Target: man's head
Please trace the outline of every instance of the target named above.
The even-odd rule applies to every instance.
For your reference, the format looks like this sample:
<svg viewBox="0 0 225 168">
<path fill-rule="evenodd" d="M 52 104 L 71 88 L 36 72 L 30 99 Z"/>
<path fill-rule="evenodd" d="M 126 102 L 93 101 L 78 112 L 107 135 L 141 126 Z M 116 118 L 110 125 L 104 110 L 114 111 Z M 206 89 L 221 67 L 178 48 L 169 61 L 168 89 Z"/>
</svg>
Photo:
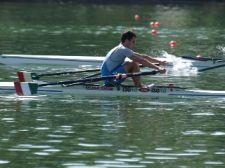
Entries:
<svg viewBox="0 0 225 168">
<path fill-rule="evenodd" d="M 127 31 L 123 33 L 121 37 L 121 42 L 125 47 L 133 49 L 131 48 L 134 48 L 136 39 L 136 34 L 134 32 L 130 31 Z"/>
</svg>

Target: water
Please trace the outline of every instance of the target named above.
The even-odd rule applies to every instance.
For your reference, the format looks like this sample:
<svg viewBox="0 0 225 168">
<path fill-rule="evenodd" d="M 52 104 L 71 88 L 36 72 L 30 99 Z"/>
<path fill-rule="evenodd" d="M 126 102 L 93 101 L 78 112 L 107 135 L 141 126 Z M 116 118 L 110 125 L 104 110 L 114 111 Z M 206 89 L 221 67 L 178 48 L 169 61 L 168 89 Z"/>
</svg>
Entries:
<svg viewBox="0 0 225 168">
<path fill-rule="evenodd" d="M 26 98 L 19 98 L 12 95 L 0 95 L 0 167 L 63 167 L 67 168 L 84 167 L 176 167 L 184 168 L 189 167 L 224 167 L 225 161 L 225 148 L 224 144 L 225 128 L 224 121 L 225 99 L 199 98 L 153 98 L 131 97 L 107 97 L 59 95 L 37 96 Z M 119 42 L 119 35 L 125 28 L 134 29 L 138 36 L 137 45 L 135 50 L 158 56 L 167 55 L 199 55 L 224 58 L 225 34 L 224 5 L 218 4 L 198 6 L 147 5 L 143 6 L 135 5 L 130 6 L 122 5 L 87 5 L 65 4 L 17 3 L 0 3 L 0 53 L 76 55 L 96 55 L 103 56 L 108 50 Z M 154 76 L 143 79 L 145 83 L 174 83 L 180 86 L 196 89 L 203 89 L 224 90 L 224 68 L 197 74 L 193 73 L 171 76 Z M 66 69 L 71 71 L 72 67 L 38 65 L 40 66 L 28 65 L 11 67 L 0 65 L 0 81 L 11 81 L 16 78 L 15 71 L 22 69 L 41 72 Z M 149 33 L 151 29 L 148 24 L 153 20 L 161 21 L 161 26 L 156 37 L 152 37 Z M 171 49 L 168 45 L 169 40 L 177 40 L 177 47 Z M 132 16 L 137 13 L 143 18 L 140 22 L 135 22 Z"/>
</svg>

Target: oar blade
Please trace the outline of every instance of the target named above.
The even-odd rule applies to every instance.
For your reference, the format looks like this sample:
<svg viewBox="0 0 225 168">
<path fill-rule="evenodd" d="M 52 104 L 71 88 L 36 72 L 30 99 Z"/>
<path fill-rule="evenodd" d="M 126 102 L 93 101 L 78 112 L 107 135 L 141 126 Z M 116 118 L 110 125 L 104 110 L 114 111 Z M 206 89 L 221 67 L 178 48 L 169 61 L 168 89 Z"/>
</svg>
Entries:
<svg viewBox="0 0 225 168">
<path fill-rule="evenodd" d="M 36 94 L 37 94 L 38 88 L 38 84 L 34 82 L 25 82 L 15 81 L 14 84 L 15 90 L 17 95 L 22 96 L 30 96 Z"/>
</svg>

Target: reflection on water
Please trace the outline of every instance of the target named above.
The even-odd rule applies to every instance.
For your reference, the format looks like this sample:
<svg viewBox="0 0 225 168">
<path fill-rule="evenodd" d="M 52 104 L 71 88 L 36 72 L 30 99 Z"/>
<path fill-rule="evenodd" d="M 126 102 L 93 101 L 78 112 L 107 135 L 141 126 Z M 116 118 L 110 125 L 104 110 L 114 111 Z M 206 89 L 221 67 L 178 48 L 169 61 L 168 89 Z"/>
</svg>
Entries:
<svg viewBox="0 0 225 168">
<path fill-rule="evenodd" d="M 19 156 L 14 160 L 11 160 L 15 154 L 29 159 L 29 162 L 22 162 L 25 167 L 33 166 L 37 164 L 36 159 L 40 159 L 43 161 L 38 165 L 61 165 L 67 167 L 79 167 L 93 165 L 96 167 L 145 167 L 150 164 L 156 166 L 165 164 L 171 166 L 175 163 L 180 166 L 189 166 L 197 164 L 202 165 L 224 165 L 224 159 L 225 150 L 221 147 L 225 133 L 223 129 L 224 127 L 223 113 L 225 108 L 223 99 L 216 100 L 208 99 L 196 99 L 192 100 L 184 99 L 150 99 L 142 98 L 138 99 L 134 98 L 111 98 L 107 97 L 97 98 L 90 96 L 60 96 L 53 96 L 34 98 L 16 99 L 11 96 L 5 98 L 5 103 L 0 104 L 7 110 L 1 112 L 1 151 L 3 158 L 9 158 L 6 160 L 2 159 L 1 164 L 9 165 L 20 160 Z M 62 158 L 59 160 L 52 158 Z M 10 102 L 11 106 L 6 102 Z"/>
</svg>

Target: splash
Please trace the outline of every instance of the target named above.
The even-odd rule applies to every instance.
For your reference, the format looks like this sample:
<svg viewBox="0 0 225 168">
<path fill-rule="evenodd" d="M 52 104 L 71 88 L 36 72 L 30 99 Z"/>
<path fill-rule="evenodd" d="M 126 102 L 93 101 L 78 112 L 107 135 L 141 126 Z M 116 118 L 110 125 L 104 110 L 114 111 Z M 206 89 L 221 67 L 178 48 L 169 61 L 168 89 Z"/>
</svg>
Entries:
<svg viewBox="0 0 225 168">
<path fill-rule="evenodd" d="M 223 46 L 217 46 L 216 48 L 221 52 L 224 57 L 225 55 L 225 47 Z"/>
<path fill-rule="evenodd" d="M 163 57 L 167 59 L 166 60 L 170 63 L 169 64 L 173 65 L 172 67 L 167 70 L 167 74 L 172 74 L 174 76 L 193 76 L 197 75 L 198 72 L 196 67 L 193 67 L 192 62 L 188 60 L 185 60 L 180 57 L 176 57 L 175 55 L 169 54 L 167 52 L 163 51 L 162 54 Z"/>
</svg>

